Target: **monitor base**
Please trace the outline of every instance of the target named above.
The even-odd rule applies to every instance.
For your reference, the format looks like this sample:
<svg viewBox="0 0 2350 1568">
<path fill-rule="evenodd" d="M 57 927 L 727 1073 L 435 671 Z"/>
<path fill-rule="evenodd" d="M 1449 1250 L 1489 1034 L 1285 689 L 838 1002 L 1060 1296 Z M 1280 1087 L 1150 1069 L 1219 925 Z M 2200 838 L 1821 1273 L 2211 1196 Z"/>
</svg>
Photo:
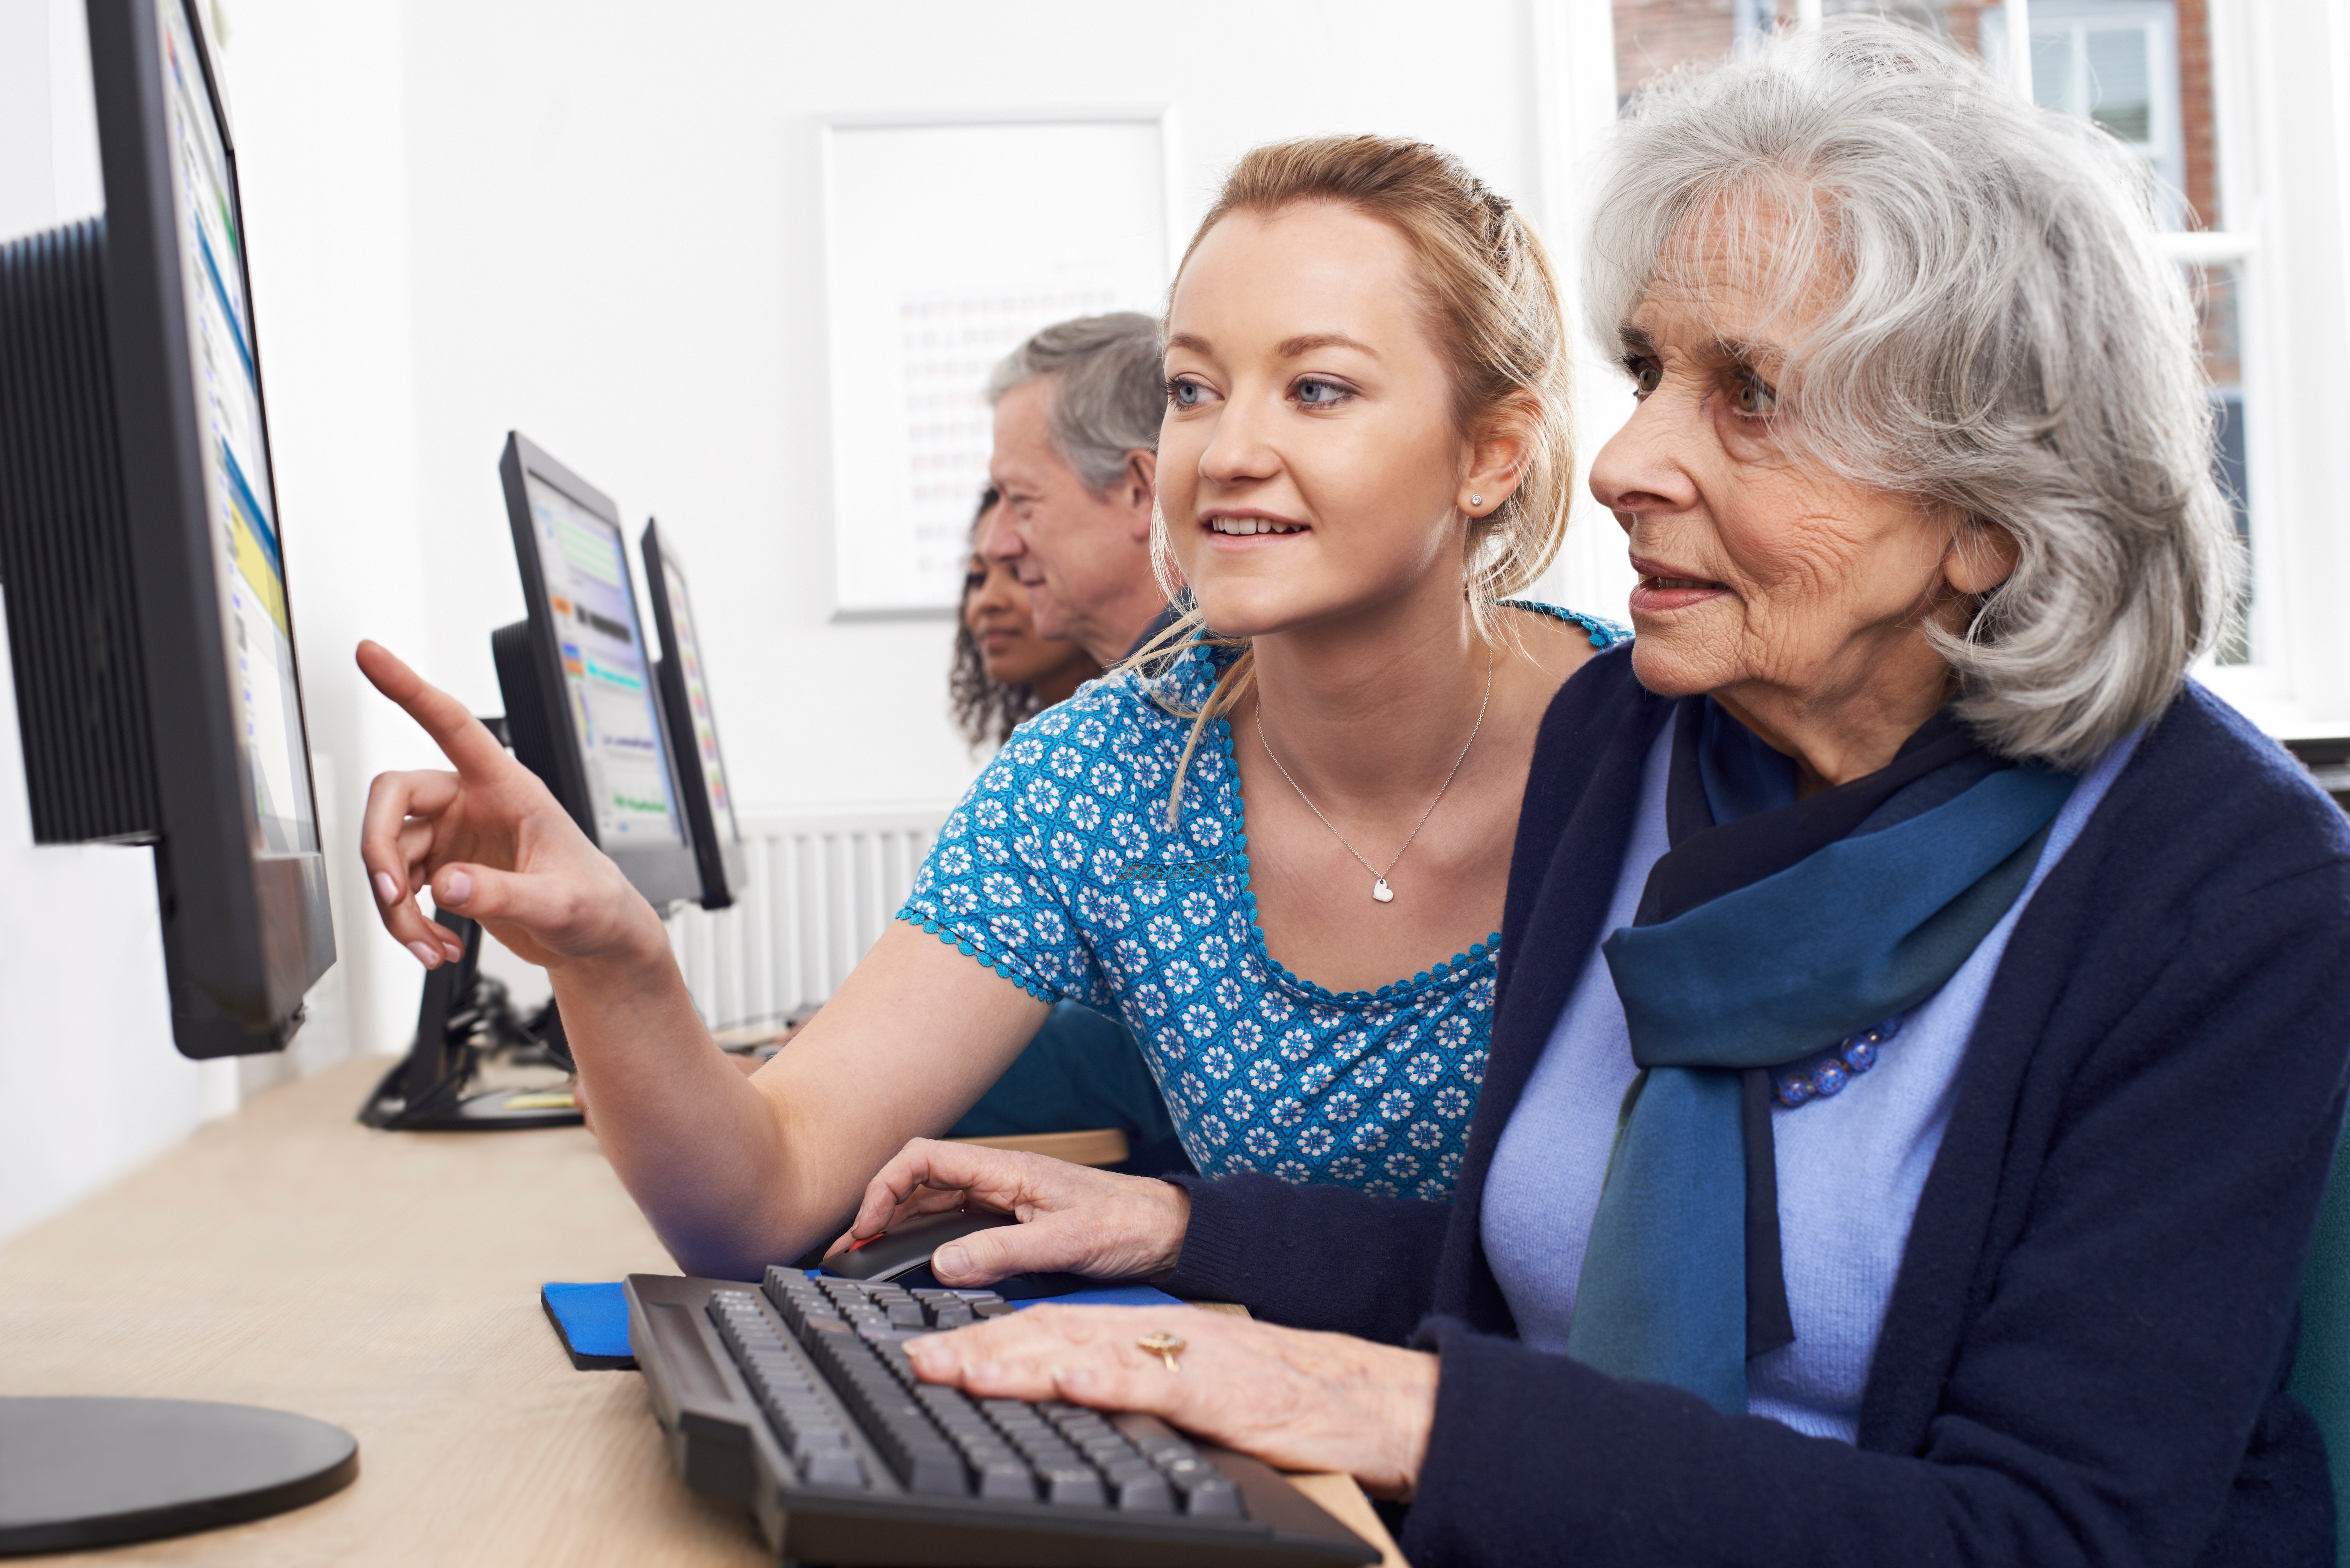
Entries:
<svg viewBox="0 0 2350 1568">
<path fill-rule="evenodd" d="M 102 1547 L 249 1521 L 300 1507 L 339 1490 L 358 1477 L 357 1440 L 338 1428 L 300 1415 L 231 1404 L 146 1398 L 0 1397 L 0 1556 Z"/>
<path fill-rule="evenodd" d="M 394 1070 L 369 1101 L 360 1119 L 382 1130 L 492 1131 L 584 1126 L 584 1118 L 568 1092 L 558 1088 L 504 1088 L 478 1093 L 442 1105 L 409 1111 L 398 1097 L 399 1081 L 406 1072 L 405 1061 Z"/>
<path fill-rule="evenodd" d="M 502 983 L 480 972 L 481 926 L 452 912 L 436 910 L 432 918 L 462 942 L 462 957 L 426 974 L 416 1036 L 410 1054 L 389 1072 L 361 1107 L 359 1118 L 365 1126 L 386 1130 L 495 1131 L 582 1126 L 585 1122 L 569 1089 L 560 1084 L 476 1089 L 484 1060 L 527 1052 L 545 1064 L 567 1072 L 574 1068 L 557 1010 L 552 1001 L 527 1024 L 517 1015 Z"/>
</svg>

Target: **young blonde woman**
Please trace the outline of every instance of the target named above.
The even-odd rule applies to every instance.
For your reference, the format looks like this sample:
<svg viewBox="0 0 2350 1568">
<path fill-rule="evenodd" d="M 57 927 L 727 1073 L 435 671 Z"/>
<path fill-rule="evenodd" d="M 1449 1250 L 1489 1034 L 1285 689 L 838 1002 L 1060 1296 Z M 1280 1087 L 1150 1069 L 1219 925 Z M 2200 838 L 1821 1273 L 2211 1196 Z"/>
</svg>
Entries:
<svg viewBox="0 0 2350 1568">
<path fill-rule="evenodd" d="M 362 845 L 386 924 L 432 968 L 445 955 L 414 894 L 482 919 L 512 949 L 549 970 L 611 1160 L 681 1265 L 737 1278 L 832 1235 L 872 1174 L 911 1137 L 936 1135 L 981 1095 L 1061 998 L 1116 1012 L 1140 1039 L 1194 1161 L 1211 1176 L 1246 1170 L 1420 1198 L 1449 1197 L 1482 1071 L 1511 849 L 1538 722 L 1564 680 L 1622 632 L 1602 620 L 1507 601 L 1549 563 L 1567 514 L 1567 341 L 1551 268 L 1524 221 L 1450 156 L 1422 144 L 1366 137 L 1276 144 L 1244 157 L 1201 227 L 1170 294 L 1159 541 L 1198 607 L 1149 657 L 1023 725 L 948 821 L 901 916 L 793 1046 L 745 1081 L 699 1023 L 658 919 L 542 789 L 455 702 L 369 643 L 361 668 L 435 738 L 458 771 L 381 775 L 371 789 Z"/>
</svg>

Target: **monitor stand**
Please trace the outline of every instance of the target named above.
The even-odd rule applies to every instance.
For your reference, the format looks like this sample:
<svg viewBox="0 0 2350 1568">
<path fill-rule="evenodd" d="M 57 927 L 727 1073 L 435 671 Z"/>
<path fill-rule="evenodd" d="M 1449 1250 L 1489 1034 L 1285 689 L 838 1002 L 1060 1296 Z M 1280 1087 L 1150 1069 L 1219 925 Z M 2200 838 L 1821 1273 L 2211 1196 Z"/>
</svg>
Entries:
<svg viewBox="0 0 2350 1568">
<path fill-rule="evenodd" d="M 358 1475 L 357 1441 L 338 1427 L 294 1414 L 231 1404 L 143 1398 L 0 1397 L 0 1556 L 79 1550 L 179 1534 L 264 1518 L 320 1500 L 349 1484 Z"/>
<path fill-rule="evenodd" d="M 515 1017 L 501 983 L 479 972 L 482 929 L 478 923 L 449 911 L 435 911 L 433 918 L 463 942 L 463 957 L 426 974 L 415 1042 L 410 1054 L 385 1076 L 362 1107 L 359 1119 L 367 1126 L 391 1130 L 492 1131 L 582 1126 L 583 1118 L 569 1090 L 558 1087 L 507 1088 L 476 1092 L 473 1087 L 485 1050 L 501 1046 L 538 1047 L 557 1064 L 569 1067 L 568 1048 L 554 1002 L 526 1027 Z"/>
</svg>

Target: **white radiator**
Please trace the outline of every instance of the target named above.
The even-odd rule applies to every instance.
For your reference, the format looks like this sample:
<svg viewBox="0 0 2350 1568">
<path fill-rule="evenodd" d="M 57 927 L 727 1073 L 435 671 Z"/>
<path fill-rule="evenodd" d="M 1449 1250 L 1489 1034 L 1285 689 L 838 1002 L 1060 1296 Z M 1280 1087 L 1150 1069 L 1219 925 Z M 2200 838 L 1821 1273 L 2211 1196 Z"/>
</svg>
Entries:
<svg viewBox="0 0 2350 1568">
<path fill-rule="evenodd" d="M 741 819 L 748 883 L 731 908 L 714 912 L 683 905 L 667 921 L 671 943 L 697 1008 L 713 1030 L 775 1023 L 828 998 L 880 935 L 904 899 L 950 806 L 866 813 L 831 812 Z"/>
</svg>

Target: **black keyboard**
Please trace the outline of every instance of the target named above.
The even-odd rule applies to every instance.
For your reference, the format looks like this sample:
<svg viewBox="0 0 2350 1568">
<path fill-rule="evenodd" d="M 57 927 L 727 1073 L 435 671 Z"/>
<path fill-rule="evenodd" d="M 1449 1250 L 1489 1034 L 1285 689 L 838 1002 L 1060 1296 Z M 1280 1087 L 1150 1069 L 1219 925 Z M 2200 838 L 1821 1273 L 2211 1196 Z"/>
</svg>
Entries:
<svg viewBox="0 0 2350 1568">
<path fill-rule="evenodd" d="M 993 1293 L 900 1288 L 771 1268 L 759 1290 L 727 1282 L 636 1274 L 627 1281 L 631 1344 L 674 1459 L 692 1490 L 751 1511 L 769 1545 L 786 1562 L 946 1568 L 994 1564 L 1304 1568 L 1378 1563 L 1380 1554 L 1259 1461 L 1191 1439 L 1148 1414 L 1106 1413 L 1056 1402 L 979 1399 L 915 1378 L 903 1340 L 1014 1310 Z"/>
</svg>

